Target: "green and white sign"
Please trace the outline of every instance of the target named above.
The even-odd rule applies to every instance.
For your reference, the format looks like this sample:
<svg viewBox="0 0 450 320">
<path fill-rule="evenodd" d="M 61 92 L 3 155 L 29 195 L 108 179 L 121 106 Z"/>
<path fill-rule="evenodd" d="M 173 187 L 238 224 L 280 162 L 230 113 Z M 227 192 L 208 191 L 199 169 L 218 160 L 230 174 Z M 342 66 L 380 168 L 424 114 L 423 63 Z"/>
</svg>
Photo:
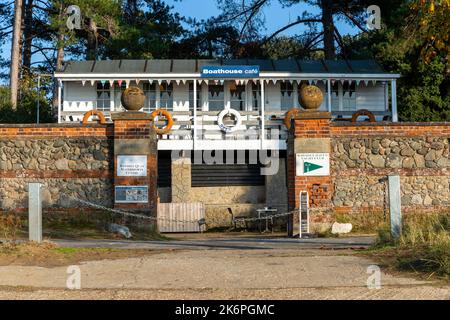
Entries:
<svg viewBox="0 0 450 320">
<path fill-rule="evenodd" d="M 330 160 L 329 153 L 296 153 L 296 176 L 326 176 L 330 175 Z"/>
</svg>

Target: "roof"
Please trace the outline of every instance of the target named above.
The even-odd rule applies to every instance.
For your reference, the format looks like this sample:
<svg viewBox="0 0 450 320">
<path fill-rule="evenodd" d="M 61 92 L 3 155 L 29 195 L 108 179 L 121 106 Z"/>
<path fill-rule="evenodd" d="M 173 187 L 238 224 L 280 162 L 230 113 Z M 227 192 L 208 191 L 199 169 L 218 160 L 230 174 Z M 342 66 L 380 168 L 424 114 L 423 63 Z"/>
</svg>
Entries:
<svg viewBox="0 0 450 320">
<path fill-rule="evenodd" d="M 334 74 L 388 74 L 373 60 L 303 60 L 295 59 L 273 60 L 251 59 L 219 60 L 180 60 L 175 59 L 171 60 L 112 60 L 90 61 L 71 61 L 66 63 L 63 71 L 56 74 L 71 74 L 75 75 L 80 74 L 195 74 L 201 72 L 202 66 L 248 65 L 250 66 L 257 65 L 260 67 L 260 72 L 265 73 Z"/>
</svg>

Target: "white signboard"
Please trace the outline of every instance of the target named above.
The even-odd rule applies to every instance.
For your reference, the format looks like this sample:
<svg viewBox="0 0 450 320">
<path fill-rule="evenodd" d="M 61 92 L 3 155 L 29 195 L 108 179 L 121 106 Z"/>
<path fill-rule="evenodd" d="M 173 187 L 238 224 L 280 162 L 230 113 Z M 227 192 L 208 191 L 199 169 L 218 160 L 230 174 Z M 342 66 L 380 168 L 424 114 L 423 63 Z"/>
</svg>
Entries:
<svg viewBox="0 0 450 320">
<path fill-rule="evenodd" d="M 296 176 L 330 176 L 330 158 L 329 153 L 296 153 Z"/>
<path fill-rule="evenodd" d="M 138 177 L 147 176 L 147 156 L 143 155 L 136 156 L 134 155 L 119 155 L 117 158 L 117 176 Z"/>
</svg>

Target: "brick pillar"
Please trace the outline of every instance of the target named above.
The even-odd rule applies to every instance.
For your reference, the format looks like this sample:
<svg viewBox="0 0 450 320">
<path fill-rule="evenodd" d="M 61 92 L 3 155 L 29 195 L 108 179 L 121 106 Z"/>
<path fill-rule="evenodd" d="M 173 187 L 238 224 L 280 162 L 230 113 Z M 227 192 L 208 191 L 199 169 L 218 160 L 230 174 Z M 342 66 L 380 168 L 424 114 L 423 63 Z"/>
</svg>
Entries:
<svg viewBox="0 0 450 320">
<path fill-rule="evenodd" d="M 152 118 L 149 114 L 141 112 L 129 112 L 112 113 L 112 118 L 114 125 L 114 206 L 117 208 L 130 209 L 142 211 L 152 215 L 156 215 L 157 203 L 157 139 L 156 134 L 152 128 Z"/>
<path fill-rule="evenodd" d="M 288 204 L 289 210 L 299 209 L 299 195 L 301 191 L 307 191 L 309 196 L 309 204 L 310 208 L 325 208 L 331 206 L 332 184 L 330 175 L 316 176 L 310 176 L 307 174 L 303 176 L 296 176 L 296 154 L 322 153 L 326 153 L 330 154 L 331 148 L 330 129 L 331 113 L 327 112 L 304 112 L 300 113 L 293 119 L 288 141 L 287 167 L 288 193 Z M 292 236 L 296 235 L 297 228 L 295 226 L 298 222 L 298 215 L 291 215 L 289 223 L 289 234 Z"/>
</svg>

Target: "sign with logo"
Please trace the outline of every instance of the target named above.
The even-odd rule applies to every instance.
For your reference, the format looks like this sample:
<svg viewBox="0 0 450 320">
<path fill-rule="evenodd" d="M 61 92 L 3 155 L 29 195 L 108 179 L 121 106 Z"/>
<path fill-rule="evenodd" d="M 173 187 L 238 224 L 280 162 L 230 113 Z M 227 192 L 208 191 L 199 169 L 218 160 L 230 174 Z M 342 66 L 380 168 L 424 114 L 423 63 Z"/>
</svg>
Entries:
<svg viewBox="0 0 450 320">
<path fill-rule="evenodd" d="M 148 186 L 115 186 L 115 203 L 148 203 Z"/>
<path fill-rule="evenodd" d="M 326 176 L 330 175 L 330 158 L 329 153 L 296 153 L 296 176 Z"/>
<path fill-rule="evenodd" d="M 117 176 L 138 177 L 147 176 L 147 156 L 143 155 L 133 156 L 135 155 L 119 155 L 117 158 Z"/>
<path fill-rule="evenodd" d="M 260 70 L 258 66 L 203 66 L 201 69 L 201 77 L 208 78 L 254 78 L 259 77 Z"/>
</svg>

